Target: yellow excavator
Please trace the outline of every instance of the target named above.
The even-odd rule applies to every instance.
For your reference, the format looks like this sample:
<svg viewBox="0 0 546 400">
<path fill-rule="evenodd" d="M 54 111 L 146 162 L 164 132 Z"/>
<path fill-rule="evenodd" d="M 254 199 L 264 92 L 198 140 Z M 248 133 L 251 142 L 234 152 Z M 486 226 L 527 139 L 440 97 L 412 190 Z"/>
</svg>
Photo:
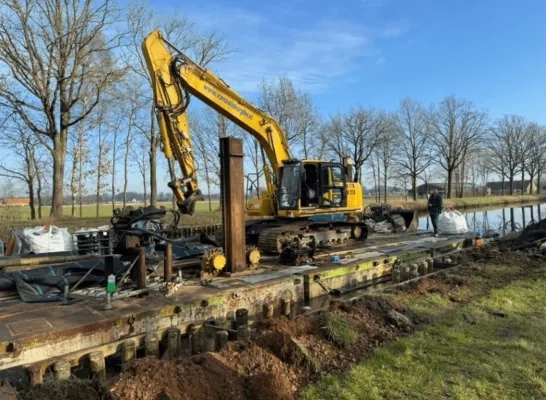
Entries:
<svg viewBox="0 0 546 400">
<path fill-rule="evenodd" d="M 248 199 L 246 203 L 247 216 L 263 218 L 248 220 L 246 226 L 247 244 L 255 244 L 264 252 L 281 253 L 286 245 L 293 245 L 295 241 L 300 245 L 315 248 L 366 239 L 368 232 L 367 224 L 362 217 L 363 209 L 363 194 L 361 184 L 351 181 L 352 163 L 347 157 L 340 163 L 318 160 L 298 160 L 293 156 L 284 133 L 277 121 L 242 97 L 215 74 L 197 64 L 167 41 L 160 30 L 155 30 L 146 37 L 142 44 L 142 51 L 147 64 L 153 88 L 155 109 L 159 125 L 163 152 L 167 159 L 178 161 L 183 175 L 181 179 L 175 177 L 171 167 L 171 181 L 168 185 L 174 192 L 179 210 L 183 214 L 194 214 L 195 203 L 202 198 L 197 179 L 197 173 L 186 111 L 192 95 L 223 115 L 257 139 L 270 165 L 264 162 L 264 173 L 267 189 L 256 198 Z"/>
</svg>

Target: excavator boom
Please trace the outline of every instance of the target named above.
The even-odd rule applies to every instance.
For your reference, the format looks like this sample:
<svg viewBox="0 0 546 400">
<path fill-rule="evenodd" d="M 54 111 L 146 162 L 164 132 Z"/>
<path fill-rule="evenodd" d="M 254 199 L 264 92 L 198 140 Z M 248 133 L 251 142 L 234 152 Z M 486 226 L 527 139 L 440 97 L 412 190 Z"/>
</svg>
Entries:
<svg viewBox="0 0 546 400">
<path fill-rule="evenodd" d="M 233 90 L 220 78 L 210 71 L 202 67 L 177 50 L 164 38 L 159 30 L 155 30 L 145 38 L 142 47 L 154 88 L 155 105 L 157 109 L 164 151 L 167 158 L 173 157 L 178 160 L 186 180 L 187 192 L 178 194 L 177 198 L 184 204 L 189 196 L 197 190 L 197 179 L 195 171 L 195 164 L 191 150 L 190 135 L 185 113 L 190 93 L 255 137 L 264 151 L 276 177 L 284 163 L 293 159 L 284 133 L 276 121 L 247 101 Z M 266 165 L 265 177 L 268 192 L 274 195 L 275 189 L 271 175 Z M 174 189 L 179 186 L 177 181 L 170 186 Z"/>
</svg>

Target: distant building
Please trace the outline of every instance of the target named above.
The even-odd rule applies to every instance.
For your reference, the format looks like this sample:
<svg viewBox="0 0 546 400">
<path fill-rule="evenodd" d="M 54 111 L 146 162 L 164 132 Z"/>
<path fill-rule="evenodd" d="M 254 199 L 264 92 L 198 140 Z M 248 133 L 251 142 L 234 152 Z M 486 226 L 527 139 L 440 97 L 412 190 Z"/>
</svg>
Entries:
<svg viewBox="0 0 546 400">
<path fill-rule="evenodd" d="M 438 193 L 445 194 L 445 190 L 446 186 L 444 183 L 425 183 L 427 184 L 422 184 L 417 186 L 416 189 L 417 193 L 417 197 L 425 197 L 435 189 L 438 189 Z M 413 196 L 413 190 L 409 190 L 408 193 L 409 196 Z"/>
<path fill-rule="evenodd" d="M 507 179 L 504 183 L 502 181 L 496 182 L 488 182 L 486 186 L 488 195 L 503 195 L 501 194 L 510 195 L 510 183 Z M 524 181 L 523 185 L 524 189 L 524 192 L 522 192 L 522 183 L 521 179 L 516 179 L 513 183 L 513 194 L 520 194 L 524 193 L 526 194 L 537 193 L 537 185 L 529 180 Z"/>
<path fill-rule="evenodd" d="M 483 186 L 478 186 L 472 183 L 465 183 L 461 184 L 453 183 L 452 188 L 452 195 L 456 196 L 460 195 L 461 189 L 462 187 L 464 196 L 474 196 L 483 195 L 485 190 Z M 446 195 L 447 191 L 447 183 L 428 183 L 416 186 L 417 193 L 417 197 L 425 198 L 436 188 L 441 195 Z M 413 196 L 413 191 L 409 189 L 408 194 L 409 196 Z"/>
<path fill-rule="evenodd" d="M 0 205 L 4 207 L 11 206 L 29 206 L 30 202 L 29 198 L 9 198 L 7 199 L 3 199 L 0 204 Z"/>
</svg>

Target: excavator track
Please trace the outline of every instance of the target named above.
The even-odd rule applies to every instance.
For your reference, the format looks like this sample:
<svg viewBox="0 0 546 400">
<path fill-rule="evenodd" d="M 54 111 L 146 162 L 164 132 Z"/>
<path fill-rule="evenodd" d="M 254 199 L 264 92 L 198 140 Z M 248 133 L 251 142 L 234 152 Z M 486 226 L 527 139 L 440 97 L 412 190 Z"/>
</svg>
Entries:
<svg viewBox="0 0 546 400">
<path fill-rule="evenodd" d="M 262 252 L 278 254 L 282 252 L 283 248 L 291 243 L 297 238 L 302 241 L 306 242 L 310 242 L 318 246 L 322 245 L 333 246 L 346 245 L 353 242 L 366 240 L 368 232 L 366 224 L 361 221 L 299 221 L 286 223 L 284 225 L 265 229 L 260 233 L 258 241 L 258 247 Z"/>
</svg>

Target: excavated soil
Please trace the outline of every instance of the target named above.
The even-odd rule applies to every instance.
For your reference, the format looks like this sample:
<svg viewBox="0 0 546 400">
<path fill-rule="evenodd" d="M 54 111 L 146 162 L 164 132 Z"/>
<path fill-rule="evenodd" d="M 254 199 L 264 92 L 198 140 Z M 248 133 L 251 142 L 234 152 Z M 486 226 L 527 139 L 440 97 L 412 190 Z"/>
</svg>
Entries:
<svg viewBox="0 0 546 400">
<path fill-rule="evenodd" d="M 110 388 L 116 398 L 127 400 L 170 399 L 174 400 L 247 399 L 292 399 L 295 388 L 296 374 L 290 368 L 268 351 L 250 342 L 231 342 L 219 353 L 209 353 L 175 361 L 162 361 L 151 358 L 138 359 L 129 366 L 116 380 Z"/>
<path fill-rule="evenodd" d="M 369 353 L 375 348 L 393 340 L 406 331 L 388 323 L 387 313 L 394 308 L 390 303 L 373 299 L 349 305 L 337 303 L 332 306 L 330 312 L 348 319 L 359 335 L 356 342 L 346 347 L 340 347 L 327 339 L 321 327 L 321 313 L 310 317 L 301 316 L 291 320 L 284 318 L 258 323 L 256 335 L 252 341 L 231 342 L 219 353 L 209 353 L 178 361 L 162 361 L 150 358 L 136 360 L 116 380 L 111 386 L 112 393 L 121 400 L 168 399 L 177 400 L 190 399 L 195 400 L 226 399 L 254 399 L 287 400 L 294 399 L 299 388 L 314 377 L 346 369 Z"/>
</svg>

